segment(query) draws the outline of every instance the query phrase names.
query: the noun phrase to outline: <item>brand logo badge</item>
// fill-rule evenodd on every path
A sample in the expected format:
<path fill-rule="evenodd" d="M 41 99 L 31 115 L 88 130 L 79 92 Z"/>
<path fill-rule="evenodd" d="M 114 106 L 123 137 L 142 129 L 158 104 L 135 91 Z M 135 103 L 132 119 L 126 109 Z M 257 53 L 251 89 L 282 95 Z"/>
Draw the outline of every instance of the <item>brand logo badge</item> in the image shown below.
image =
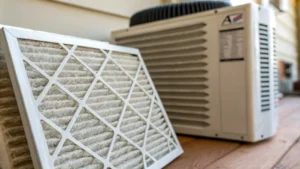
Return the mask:
<path fill-rule="evenodd" d="M 233 24 L 238 23 L 242 23 L 244 19 L 243 18 L 243 14 L 239 13 L 241 14 L 228 15 L 227 18 L 226 16 L 222 24 L 225 25 Z"/>

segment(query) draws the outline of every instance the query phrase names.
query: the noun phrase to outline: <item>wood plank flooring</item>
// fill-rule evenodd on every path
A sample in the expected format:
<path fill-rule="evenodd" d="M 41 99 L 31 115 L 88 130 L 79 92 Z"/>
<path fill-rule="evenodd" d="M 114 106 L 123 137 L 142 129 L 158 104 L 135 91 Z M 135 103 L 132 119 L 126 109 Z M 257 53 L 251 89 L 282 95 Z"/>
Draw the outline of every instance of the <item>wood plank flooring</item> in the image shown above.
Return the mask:
<path fill-rule="evenodd" d="M 300 145 L 299 141 L 300 135 L 300 98 L 294 97 L 290 97 L 282 100 L 279 107 L 279 126 L 277 134 L 273 138 L 254 144 L 220 140 L 180 135 L 179 139 L 184 150 L 184 154 L 182 155 L 166 167 L 166 169 L 274 169 L 300 169 Z"/>

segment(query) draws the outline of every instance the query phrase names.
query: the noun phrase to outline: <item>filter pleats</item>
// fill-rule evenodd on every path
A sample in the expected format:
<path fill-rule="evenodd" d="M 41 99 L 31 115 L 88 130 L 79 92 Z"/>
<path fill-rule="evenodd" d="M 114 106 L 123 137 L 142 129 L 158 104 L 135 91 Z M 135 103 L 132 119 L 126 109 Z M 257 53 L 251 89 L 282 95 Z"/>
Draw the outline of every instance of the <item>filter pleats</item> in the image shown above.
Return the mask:
<path fill-rule="evenodd" d="M 92 72 L 91 72 L 85 67 L 77 60 L 73 57 L 70 57 L 70 58 L 67 63 L 64 67 L 59 76 L 57 79 L 58 81 L 59 82 L 77 97 L 81 100 L 85 95 L 91 84 L 94 79 L 94 76 Z"/>
<path fill-rule="evenodd" d="M 101 72 L 101 77 L 117 92 L 124 98 L 126 99 L 132 85 L 132 81 L 117 65 L 111 60 L 109 60 L 104 69 L 102 73 Z"/>
<path fill-rule="evenodd" d="M 106 57 L 105 54 L 100 51 L 100 49 L 94 49 L 83 47 L 77 47 L 74 53 L 79 59 L 89 66 L 93 71 L 98 72 L 104 61 Z"/>
<path fill-rule="evenodd" d="M 72 142 L 68 140 L 64 143 L 64 144 L 56 160 L 55 161 L 54 165 L 56 169 L 84 169 L 82 168 L 91 169 L 103 169 L 104 167 L 102 163 L 91 155 Z"/>
<path fill-rule="evenodd" d="M 170 140 L 169 138 L 169 143 L 168 141 L 170 151 L 172 151 L 176 149 L 176 142 L 173 135 L 171 131 L 169 131 L 169 135 L 168 133 Z"/>
<path fill-rule="evenodd" d="M 63 45 L 69 49 L 67 50 L 71 50 L 73 46 L 74 45 L 65 44 Z"/>
<path fill-rule="evenodd" d="M 111 164 L 117 168 L 126 168 L 130 169 L 132 168 L 139 169 L 143 169 L 144 167 L 143 156 L 141 152 L 135 147 L 128 142 L 120 136 L 117 136 L 110 158 L 110 160 Z"/>
<path fill-rule="evenodd" d="M 113 131 L 102 122 L 89 112 L 85 109 L 82 109 L 75 123 L 72 128 L 71 133 L 74 138 L 75 138 L 87 147 L 89 148 L 100 156 L 104 158 L 105 158 L 109 150 L 113 135 Z"/>
<path fill-rule="evenodd" d="M 138 76 L 137 82 L 138 80 L 138 82 L 145 91 L 147 91 L 148 94 L 152 96 L 153 94 L 153 90 L 149 80 L 146 74 L 145 73 L 143 67 L 140 71 L 139 75 Z"/>
<path fill-rule="evenodd" d="M 168 124 L 166 122 L 165 118 L 159 105 L 155 102 L 154 102 L 151 113 L 151 117 L 150 120 L 154 125 L 155 126 L 162 132 L 166 135 L 168 135 L 170 130 Z"/>
<path fill-rule="evenodd" d="M 92 91 L 88 99 L 87 100 L 87 105 L 96 112 L 99 116 L 103 117 L 106 121 L 110 123 L 114 126 L 117 126 L 124 105 L 123 101 L 106 86 L 102 83 L 98 81 Z"/>
<path fill-rule="evenodd" d="M 61 63 L 68 53 L 67 52 L 63 47 L 58 44 L 54 43 L 35 41 L 22 39 L 18 39 L 21 52 L 25 56 L 29 59 L 37 66 L 45 72 L 50 76 L 52 76 L 60 65 Z"/>
<path fill-rule="evenodd" d="M 43 128 L 47 143 L 49 151 L 51 155 L 54 153 L 55 149 L 58 145 L 61 139 L 61 134 L 56 130 L 48 124 L 46 122 L 42 121 L 41 122 Z"/>
<path fill-rule="evenodd" d="M 27 74 L 32 90 L 33 95 L 36 100 L 38 97 L 44 89 L 48 82 L 48 79 L 44 77 L 44 76 L 31 66 L 28 63 L 24 62 L 25 68 L 27 72 Z"/>
<path fill-rule="evenodd" d="M 136 113 L 129 108 L 127 108 L 127 109 L 125 112 L 120 129 L 122 133 L 123 133 L 134 142 L 141 147 L 142 147 L 144 141 L 146 126 L 146 122 Z"/>
<path fill-rule="evenodd" d="M 137 56 L 136 55 L 132 55 L 127 53 L 117 52 L 113 52 L 112 51 L 111 56 L 124 70 L 134 78 L 135 76 L 140 62 Z"/>
<path fill-rule="evenodd" d="M 146 159 L 145 157 L 147 167 L 150 167 L 154 162 L 150 157 L 146 155 Z"/>
<path fill-rule="evenodd" d="M 78 103 L 67 94 L 61 90 L 58 86 L 54 85 L 49 89 L 49 90 L 41 103 L 38 107 L 38 108 L 42 115 L 43 115 L 61 128 L 66 129 L 70 121 L 78 107 Z"/>
<path fill-rule="evenodd" d="M 145 147 L 147 152 L 151 154 L 154 158 L 158 160 L 165 156 L 165 155 L 169 153 L 170 149 L 169 151 L 168 141 L 166 137 L 165 137 L 161 134 L 151 127 L 150 127 L 148 131 L 148 133 L 146 143 L 146 147 Z"/>
<path fill-rule="evenodd" d="M 146 118 L 147 118 L 150 110 L 151 102 L 151 98 L 137 85 L 135 85 L 130 99 L 129 102 L 134 108 Z"/>

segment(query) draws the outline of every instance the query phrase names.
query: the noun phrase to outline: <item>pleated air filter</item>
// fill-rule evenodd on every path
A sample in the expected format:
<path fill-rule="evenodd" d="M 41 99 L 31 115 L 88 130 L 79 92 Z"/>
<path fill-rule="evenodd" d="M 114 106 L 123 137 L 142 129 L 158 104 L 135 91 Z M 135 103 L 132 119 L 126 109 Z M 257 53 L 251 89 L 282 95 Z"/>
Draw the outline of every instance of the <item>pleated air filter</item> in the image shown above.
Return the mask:
<path fill-rule="evenodd" d="M 171 11 L 182 11 L 182 14 L 188 14 L 196 9 L 211 9 L 219 6 L 220 2 L 211 1 L 208 6 L 206 1 L 199 1 L 186 3 L 150 9 L 137 13 L 132 19 L 136 24 L 128 29 L 112 32 L 112 41 L 116 44 L 139 48 L 171 121 L 177 133 L 254 142 L 268 138 L 274 135 L 276 131 L 277 122 L 278 67 L 275 53 L 274 38 L 275 30 L 274 17 L 268 10 L 255 4 L 249 4 L 233 7 L 226 7 L 178 17 L 177 13 Z M 171 10 L 178 8 L 183 10 Z M 149 19 L 149 16 L 156 16 Z"/>
<path fill-rule="evenodd" d="M 2 32 L 0 54 L 0 118 L 1 130 L 0 134 L 1 162 L 3 169 L 29 169 L 33 168 L 54 169 L 80 168 L 91 169 L 113 169 L 117 168 L 132 169 L 161 168 L 177 157 L 183 152 L 170 123 L 154 86 L 138 50 L 131 48 L 110 45 L 110 44 L 42 32 L 11 28 L 3 28 Z"/>

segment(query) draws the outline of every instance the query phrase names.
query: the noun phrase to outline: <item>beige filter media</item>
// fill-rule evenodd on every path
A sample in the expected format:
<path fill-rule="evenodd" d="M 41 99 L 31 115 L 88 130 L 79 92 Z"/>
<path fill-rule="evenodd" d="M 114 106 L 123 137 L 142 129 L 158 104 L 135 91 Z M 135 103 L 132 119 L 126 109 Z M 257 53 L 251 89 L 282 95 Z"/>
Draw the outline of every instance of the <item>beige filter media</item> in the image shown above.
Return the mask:
<path fill-rule="evenodd" d="M 41 153 L 46 157 L 45 161 L 40 161 L 41 166 L 60 169 L 71 168 L 84 168 L 93 169 L 112 168 L 137 169 L 161 167 L 180 154 L 182 150 L 175 135 L 145 66 L 138 53 L 128 53 L 117 48 L 98 48 L 68 43 L 44 41 L 34 39 L 16 38 L 19 55 L 18 59 L 22 61 L 22 68 L 27 77 L 32 96 L 21 96 L 25 99 L 32 99 L 34 104 L 33 109 L 37 112 L 30 112 L 26 109 L 27 115 L 34 116 L 39 119 L 40 124 L 33 124 L 42 131 L 41 138 L 32 138 L 39 144 L 45 142 L 47 152 L 37 149 L 37 146 L 30 147 L 25 140 L 32 141 L 30 137 L 26 139 L 23 125 L 20 115 L 7 67 L 12 65 L 8 65 L 4 59 L 2 49 L 0 54 L 1 94 L 0 98 L 1 120 L 1 132 L 3 136 L 4 143 L 12 168 L 33 168 L 32 158 L 41 157 Z M 12 50 L 10 45 L 7 50 Z M 31 129 L 32 133 L 37 132 Z M 13 56 L 5 56 L 8 58 Z"/>

